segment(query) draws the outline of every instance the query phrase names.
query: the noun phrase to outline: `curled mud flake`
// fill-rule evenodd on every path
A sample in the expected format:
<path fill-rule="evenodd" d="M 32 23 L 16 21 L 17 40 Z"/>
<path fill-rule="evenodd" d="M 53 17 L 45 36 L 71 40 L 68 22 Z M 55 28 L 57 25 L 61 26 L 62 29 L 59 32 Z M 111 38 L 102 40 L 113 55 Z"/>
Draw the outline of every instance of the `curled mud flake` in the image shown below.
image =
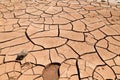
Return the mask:
<path fill-rule="evenodd" d="M 33 65 L 29 62 L 27 62 L 21 65 L 23 71 L 24 70 L 29 69 L 33 67 Z"/>

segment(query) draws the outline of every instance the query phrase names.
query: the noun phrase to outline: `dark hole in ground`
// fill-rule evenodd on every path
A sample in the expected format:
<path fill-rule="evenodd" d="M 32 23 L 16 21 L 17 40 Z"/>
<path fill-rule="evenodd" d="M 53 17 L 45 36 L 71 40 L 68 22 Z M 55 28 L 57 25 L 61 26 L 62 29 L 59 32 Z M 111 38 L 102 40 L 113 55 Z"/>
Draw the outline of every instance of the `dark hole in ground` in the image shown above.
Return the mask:
<path fill-rule="evenodd" d="M 43 80 L 58 80 L 60 75 L 59 76 L 59 71 L 60 63 L 52 63 L 48 65 L 47 65 L 43 71 Z"/>

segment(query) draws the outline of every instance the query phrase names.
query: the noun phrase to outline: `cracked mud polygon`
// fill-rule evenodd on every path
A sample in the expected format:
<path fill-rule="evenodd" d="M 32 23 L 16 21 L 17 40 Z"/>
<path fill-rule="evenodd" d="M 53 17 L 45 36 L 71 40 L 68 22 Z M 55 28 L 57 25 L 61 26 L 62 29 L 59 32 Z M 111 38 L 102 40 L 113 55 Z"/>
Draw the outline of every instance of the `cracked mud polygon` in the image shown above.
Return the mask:
<path fill-rule="evenodd" d="M 100 1 L 94 0 L 0 0 L 0 80 L 120 80 L 120 2 L 113 3 L 105 0 Z"/>

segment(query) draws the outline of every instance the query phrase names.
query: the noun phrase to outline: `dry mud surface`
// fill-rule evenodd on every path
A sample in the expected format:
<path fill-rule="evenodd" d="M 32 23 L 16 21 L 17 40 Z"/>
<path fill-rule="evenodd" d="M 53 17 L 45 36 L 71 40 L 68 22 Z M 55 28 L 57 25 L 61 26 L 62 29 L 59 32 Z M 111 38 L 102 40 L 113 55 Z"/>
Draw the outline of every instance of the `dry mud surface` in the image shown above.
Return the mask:
<path fill-rule="evenodd" d="M 0 0 L 0 80 L 120 80 L 120 2 L 114 4 L 104 1 L 80 0 Z"/>

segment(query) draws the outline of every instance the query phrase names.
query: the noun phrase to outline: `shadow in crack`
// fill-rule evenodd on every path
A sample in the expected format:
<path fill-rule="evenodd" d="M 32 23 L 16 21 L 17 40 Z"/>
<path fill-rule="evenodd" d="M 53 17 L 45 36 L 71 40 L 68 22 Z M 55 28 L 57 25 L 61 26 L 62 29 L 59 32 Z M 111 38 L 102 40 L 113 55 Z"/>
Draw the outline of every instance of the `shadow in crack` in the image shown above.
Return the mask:
<path fill-rule="evenodd" d="M 47 65 L 45 69 L 43 71 L 43 80 L 58 80 L 60 75 L 59 72 L 59 68 L 61 64 L 59 63 L 52 63 L 48 65 Z"/>

